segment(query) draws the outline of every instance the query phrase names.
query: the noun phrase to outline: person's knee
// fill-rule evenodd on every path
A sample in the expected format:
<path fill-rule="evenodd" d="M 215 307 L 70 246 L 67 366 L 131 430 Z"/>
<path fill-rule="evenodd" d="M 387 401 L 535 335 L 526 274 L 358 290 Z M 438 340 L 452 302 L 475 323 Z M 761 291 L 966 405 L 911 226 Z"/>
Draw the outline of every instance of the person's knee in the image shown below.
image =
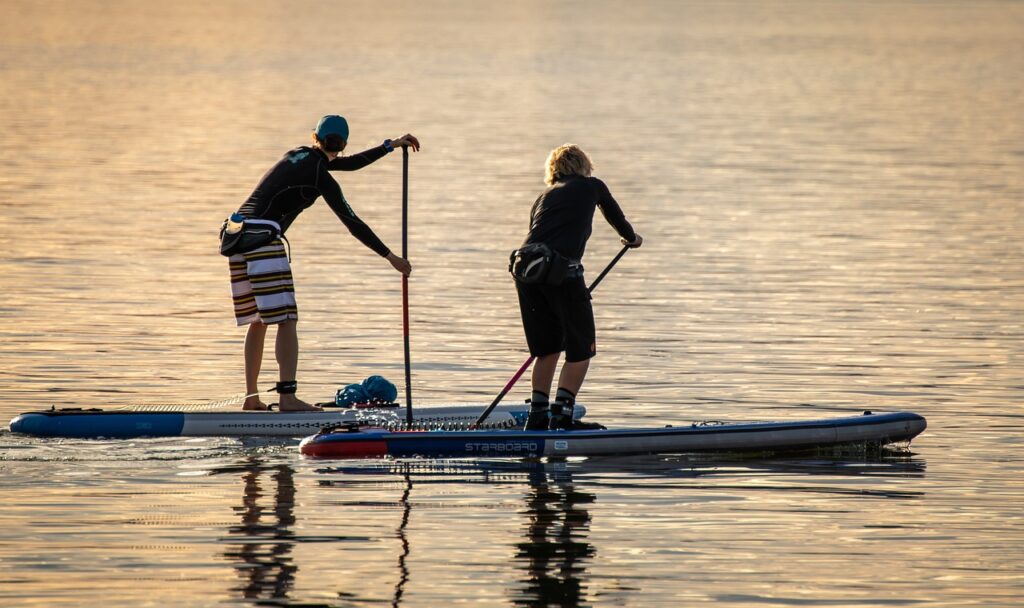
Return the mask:
<path fill-rule="evenodd" d="M 590 358 L 572 361 L 566 360 L 563 366 L 563 370 L 567 373 L 578 375 L 585 375 L 589 368 Z"/>

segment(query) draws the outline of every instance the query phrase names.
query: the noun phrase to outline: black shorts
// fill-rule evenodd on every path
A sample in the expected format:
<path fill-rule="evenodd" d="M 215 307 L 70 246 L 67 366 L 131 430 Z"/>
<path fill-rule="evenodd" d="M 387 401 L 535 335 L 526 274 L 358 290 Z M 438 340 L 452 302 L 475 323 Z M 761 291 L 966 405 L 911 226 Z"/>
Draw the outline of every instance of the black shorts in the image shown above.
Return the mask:
<path fill-rule="evenodd" d="M 596 333 L 591 298 L 584 277 L 568 278 L 561 286 L 516 284 L 525 334 L 531 355 L 537 357 L 565 351 L 568 363 L 587 360 L 596 354 Z"/>

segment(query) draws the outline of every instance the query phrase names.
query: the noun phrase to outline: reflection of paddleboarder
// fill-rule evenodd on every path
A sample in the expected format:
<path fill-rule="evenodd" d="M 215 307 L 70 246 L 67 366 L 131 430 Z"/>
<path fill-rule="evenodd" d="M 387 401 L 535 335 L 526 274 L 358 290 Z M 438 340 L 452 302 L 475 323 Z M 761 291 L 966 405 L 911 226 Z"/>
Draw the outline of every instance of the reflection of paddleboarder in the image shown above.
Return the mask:
<path fill-rule="evenodd" d="M 591 176 L 592 164 L 584 151 L 574 144 L 565 144 L 551 152 L 546 162 L 545 183 L 549 186 L 536 200 L 530 212 L 530 230 L 519 252 L 531 245 L 544 244 L 557 255 L 540 283 L 527 283 L 517 272 L 517 289 L 523 323 L 530 354 L 536 358 L 533 368 L 531 407 L 525 430 L 568 429 L 574 426 L 573 411 L 575 400 L 586 376 L 590 360 L 596 353 L 596 333 L 591 300 L 583 275 L 582 259 L 587 241 L 591 235 L 594 212 L 599 207 L 605 218 L 620 235 L 623 245 L 639 247 L 644 239 L 635 232 L 603 181 Z M 561 351 L 567 354 L 560 373 L 555 401 L 550 406 L 550 423 L 548 417 L 550 389 Z"/>
<path fill-rule="evenodd" d="M 342 116 L 324 116 L 313 135 L 313 145 L 294 148 L 268 171 L 238 213 L 248 219 L 276 223 L 284 234 L 300 213 L 322 196 L 341 221 L 358 240 L 388 261 L 399 272 L 407 275 L 412 271 L 409 262 L 393 253 L 355 213 L 346 200 L 339 185 L 328 172 L 358 170 L 381 158 L 399 146 L 420 147 L 417 138 L 408 134 L 352 156 L 339 156 L 346 146 L 349 135 L 348 123 Z M 298 316 L 289 257 L 280 238 L 267 245 L 229 258 L 235 315 L 238 326 L 248 325 L 244 348 L 245 360 L 246 400 L 243 409 L 264 411 L 268 407 L 259 399 L 257 386 L 268 325 L 278 325 L 275 350 L 281 376 L 275 390 L 280 394 L 280 410 L 285 411 L 320 410 L 297 398 L 298 341 L 296 327 Z"/>
<path fill-rule="evenodd" d="M 521 567 L 526 572 L 524 597 L 516 598 L 513 603 L 524 606 L 579 606 L 585 593 L 582 577 L 585 571 L 585 563 L 595 556 L 595 547 L 585 540 L 590 524 L 590 512 L 579 506 L 595 502 L 593 494 L 576 489 L 568 472 L 555 472 L 550 474 L 541 467 L 529 473 L 530 490 L 526 498 L 529 523 L 526 529 L 526 539 L 517 545 L 516 559 L 525 562 Z"/>
<path fill-rule="evenodd" d="M 241 519 L 240 525 L 229 527 L 230 541 L 237 540 L 237 545 L 225 551 L 224 556 L 233 562 L 242 580 L 234 589 L 246 600 L 272 600 L 287 599 L 293 587 L 298 567 L 293 563 L 292 552 L 295 542 L 295 535 L 292 529 L 296 522 L 294 514 L 295 495 L 294 472 L 290 466 L 280 465 L 267 467 L 256 461 L 243 468 L 244 493 L 241 506 L 233 508 Z M 269 493 L 262 483 L 266 480 L 265 473 L 269 473 L 275 485 L 271 508 L 261 505 L 261 498 L 267 497 Z"/>
<path fill-rule="evenodd" d="M 583 581 L 587 562 L 594 557 L 596 550 L 586 539 L 590 524 L 590 513 L 582 506 L 595 502 L 595 495 L 576 489 L 570 471 L 553 469 L 543 463 L 521 463 L 526 467 L 529 486 L 526 496 L 526 513 L 529 520 L 525 528 L 525 539 L 517 545 L 516 566 L 526 574 L 523 580 L 524 587 L 512 601 L 516 606 L 579 606 L 586 591 Z M 413 490 L 413 467 L 406 462 L 389 471 L 401 475 L 405 484 L 399 503 L 402 507 L 402 515 L 396 534 L 402 548 L 398 560 L 398 579 L 395 585 L 392 606 L 396 607 L 401 604 L 410 575 L 408 564 L 411 548 L 406 532 L 412 509 L 410 498 Z M 507 474 L 516 475 L 522 471 L 518 466 L 492 468 L 470 465 L 463 470 L 440 467 L 440 473 L 451 472 L 456 474 L 483 473 L 482 484 L 508 483 Z M 439 472 L 427 466 L 426 475 L 436 476 Z M 441 479 L 440 483 L 450 483 L 452 479 Z"/>
<path fill-rule="evenodd" d="M 451 487 L 466 484 L 511 488 L 529 484 L 524 493 L 526 524 L 521 527 L 523 538 L 517 544 L 512 565 L 522 576 L 511 592 L 514 606 L 578 606 L 584 601 L 587 565 L 597 552 L 588 539 L 591 517 L 585 506 L 596 501 L 595 495 L 577 488 L 573 481 L 571 471 L 563 469 L 565 463 L 550 464 L 537 461 L 469 461 L 438 464 L 442 461 L 425 461 L 416 463 L 383 461 L 380 466 L 346 466 L 320 470 L 321 474 L 332 473 L 340 477 L 336 480 L 321 479 L 320 487 L 338 486 L 350 496 L 357 489 L 369 487 L 361 478 L 378 479 L 383 477 L 402 479 L 402 491 L 396 503 L 401 509 L 394 536 L 401 543 L 397 553 L 397 569 L 391 602 L 393 608 L 403 604 L 409 582 L 425 583 L 410 571 L 411 557 L 417 546 L 409 537 L 408 529 L 417 501 L 412 500 L 414 493 L 449 492 Z"/>

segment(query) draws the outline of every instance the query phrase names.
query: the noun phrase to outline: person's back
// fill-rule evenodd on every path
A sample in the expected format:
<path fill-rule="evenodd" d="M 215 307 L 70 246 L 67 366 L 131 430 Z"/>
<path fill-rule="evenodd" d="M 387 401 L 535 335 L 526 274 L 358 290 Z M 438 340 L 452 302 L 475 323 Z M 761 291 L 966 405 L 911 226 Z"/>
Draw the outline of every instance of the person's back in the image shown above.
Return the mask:
<path fill-rule="evenodd" d="M 279 223 L 284 232 L 301 212 L 312 205 L 320 195 L 317 182 L 320 166 L 327 161 L 323 152 L 307 146 L 302 146 L 289 151 L 264 175 L 250 196 L 240 208 L 239 213 L 246 217 L 272 220 Z"/>
<path fill-rule="evenodd" d="M 530 231 L 523 244 L 544 243 L 565 257 L 578 261 L 583 257 L 587 241 L 592 233 L 592 226 L 595 209 L 600 207 L 606 219 L 621 234 L 631 235 L 633 231 L 619 206 L 602 180 L 592 176 L 570 175 L 561 177 L 539 196 L 531 211 Z"/>

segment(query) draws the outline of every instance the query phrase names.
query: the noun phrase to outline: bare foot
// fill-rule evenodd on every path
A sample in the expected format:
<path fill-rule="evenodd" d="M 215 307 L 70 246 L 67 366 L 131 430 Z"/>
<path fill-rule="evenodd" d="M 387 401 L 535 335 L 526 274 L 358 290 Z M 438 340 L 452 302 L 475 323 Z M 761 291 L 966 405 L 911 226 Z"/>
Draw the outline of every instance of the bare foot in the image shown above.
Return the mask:
<path fill-rule="evenodd" d="M 268 406 L 259 399 L 257 395 L 246 399 L 243 406 L 243 410 L 256 411 L 265 411 L 269 409 Z"/>
<path fill-rule="evenodd" d="M 309 404 L 299 399 L 293 395 L 285 394 L 281 394 L 280 399 L 279 410 L 283 412 L 306 411 L 323 411 L 321 407 Z"/>

